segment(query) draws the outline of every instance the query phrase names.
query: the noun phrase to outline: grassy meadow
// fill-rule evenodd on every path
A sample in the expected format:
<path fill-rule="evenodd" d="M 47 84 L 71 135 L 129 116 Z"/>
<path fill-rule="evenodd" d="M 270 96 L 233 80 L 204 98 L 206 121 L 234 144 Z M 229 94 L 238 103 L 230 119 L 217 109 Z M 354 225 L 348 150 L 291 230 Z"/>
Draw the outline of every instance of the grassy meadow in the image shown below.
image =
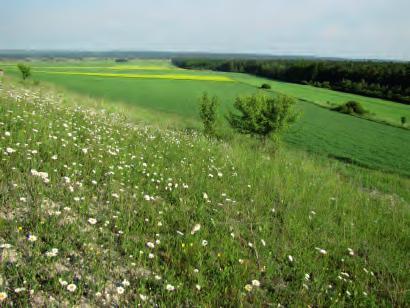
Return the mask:
<path fill-rule="evenodd" d="M 195 85 L 197 81 L 163 81 L 142 107 L 143 113 L 119 112 L 120 106 L 46 85 L 16 82 L 13 78 L 5 78 L 0 91 L 0 295 L 1 306 L 159 306 L 210 306 L 341 307 L 403 307 L 409 304 L 410 211 L 409 178 L 362 168 L 286 146 L 273 155 L 247 139 L 226 141 L 208 140 L 196 132 L 164 128 L 153 120 L 151 125 L 145 125 L 150 106 L 159 98 L 177 94 L 162 87 L 173 82 Z M 71 88 L 85 83 L 96 96 L 115 79 L 76 76 L 44 75 L 38 78 L 67 78 L 55 81 Z M 367 125 L 367 129 L 380 124 L 334 113 L 314 105 L 305 106 Z M 141 79 L 118 79 L 126 84 L 118 92 L 142 88 Z M 172 114 L 176 104 L 169 99 L 155 105 Z M 239 84 L 203 81 L 223 91 Z M 180 114 L 193 115 L 195 107 L 182 104 Z M 306 120 L 312 115 L 305 109 Z M 156 116 L 167 116 L 161 110 Z"/>
<path fill-rule="evenodd" d="M 246 95 L 261 91 L 257 88 L 263 83 L 268 82 L 272 87 L 272 91 L 263 91 L 268 95 L 283 93 L 298 98 L 297 107 L 301 114 L 300 121 L 285 135 L 284 140 L 289 144 L 298 148 L 325 155 L 362 166 L 410 175 L 410 161 L 407 156 L 410 151 L 410 133 L 408 129 L 398 128 L 401 115 L 410 119 L 410 107 L 405 105 L 382 100 L 301 85 L 272 81 L 244 74 L 188 70 L 181 69 L 164 60 L 134 60 L 124 64 L 118 64 L 111 60 L 92 60 L 80 61 L 32 61 L 33 74 L 35 79 L 59 85 L 67 89 L 98 99 L 144 109 L 149 114 L 160 111 L 161 115 L 157 120 L 171 122 L 176 119 L 177 126 L 183 121 L 188 127 L 199 127 L 196 102 L 204 91 L 221 99 L 221 114 L 226 113 L 231 107 L 237 95 Z M 329 107 L 354 99 L 361 103 L 370 113 L 372 121 L 345 115 L 330 111 Z M 230 137 L 232 134 L 221 115 L 219 125 L 221 134 Z M 15 63 L 3 63 L 6 74 L 17 75 Z M 390 123 L 386 125 L 375 121 Z"/>

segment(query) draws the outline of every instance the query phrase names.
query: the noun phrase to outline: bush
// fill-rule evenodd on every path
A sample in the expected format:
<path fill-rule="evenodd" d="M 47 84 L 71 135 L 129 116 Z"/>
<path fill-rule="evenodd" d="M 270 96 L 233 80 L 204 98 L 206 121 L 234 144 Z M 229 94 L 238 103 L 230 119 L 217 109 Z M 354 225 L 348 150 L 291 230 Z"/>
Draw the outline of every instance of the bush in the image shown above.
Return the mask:
<path fill-rule="evenodd" d="M 367 112 L 361 105 L 361 104 L 355 101 L 348 101 L 348 102 L 342 105 L 336 107 L 331 110 L 347 114 L 356 115 L 363 115 L 367 113 Z"/>
<path fill-rule="evenodd" d="M 23 64 L 18 64 L 17 66 L 21 73 L 23 81 L 24 80 L 25 80 L 31 76 L 31 70 L 30 66 Z"/>
<path fill-rule="evenodd" d="M 407 122 L 407 118 L 404 116 L 401 117 L 401 123 L 403 127 Z"/>
<path fill-rule="evenodd" d="M 217 108 L 219 104 L 217 97 L 215 95 L 211 100 L 209 97 L 207 93 L 203 93 L 203 95 L 200 100 L 200 111 L 199 109 L 201 119 L 204 127 L 204 134 L 210 136 L 214 136 L 215 134 L 215 130 L 217 115 Z"/>
<path fill-rule="evenodd" d="M 278 134 L 296 120 L 296 114 L 293 109 L 294 100 L 287 96 L 279 95 L 274 98 L 256 94 L 252 96 L 237 97 L 234 106 L 239 112 L 239 114 L 233 113 L 232 112 L 228 114 L 227 119 L 232 128 L 242 134 L 246 134 L 258 138 L 264 142 L 269 138 L 277 140 L 278 138 Z"/>
<path fill-rule="evenodd" d="M 118 63 L 123 63 L 128 62 L 128 59 L 122 58 L 119 58 L 115 59 L 115 62 Z"/>
<path fill-rule="evenodd" d="M 269 84 L 265 83 L 263 84 L 262 84 L 260 88 L 263 89 L 271 89 L 271 86 Z"/>

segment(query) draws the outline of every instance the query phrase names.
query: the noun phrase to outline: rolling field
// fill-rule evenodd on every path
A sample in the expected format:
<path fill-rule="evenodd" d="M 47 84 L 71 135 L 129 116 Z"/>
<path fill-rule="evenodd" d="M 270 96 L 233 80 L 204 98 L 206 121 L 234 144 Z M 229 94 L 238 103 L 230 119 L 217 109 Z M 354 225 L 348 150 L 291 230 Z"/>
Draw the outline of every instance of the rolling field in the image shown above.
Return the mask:
<path fill-rule="evenodd" d="M 155 61 L 132 61 L 123 66 L 104 61 L 32 62 L 35 79 L 51 82 L 77 92 L 110 101 L 115 101 L 145 108 L 146 110 L 161 111 L 164 117 L 167 113 L 197 121 L 196 101 L 203 91 L 221 98 L 221 113 L 227 112 L 237 95 L 251 94 L 260 91 L 256 87 L 267 80 L 248 75 L 240 74 L 184 70 L 174 67 L 167 61 L 153 60 Z M 329 155 L 336 158 L 366 166 L 410 175 L 410 161 L 407 156 L 410 151 L 410 131 L 333 112 L 319 106 L 326 105 L 328 101 L 334 104 L 341 103 L 354 99 L 362 103 L 364 107 L 373 113 L 376 119 L 397 124 L 401 115 L 407 115 L 410 119 L 410 107 L 386 101 L 306 86 L 269 81 L 273 90 L 316 103 L 298 101 L 297 107 L 301 112 L 301 120 L 284 136 L 287 143 L 300 148 Z M 7 73 L 16 74 L 14 63 L 4 66 Z M 228 131 L 227 127 L 222 124 L 222 130 Z"/>
<path fill-rule="evenodd" d="M 7 78 L 0 92 L 0 306 L 127 307 L 145 306 L 164 307 L 239 307 L 406 307 L 409 301 L 410 275 L 408 264 L 410 242 L 409 179 L 348 165 L 303 151 L 283 148 L 275 154 L 255 149 L 248 139 L 229 142 L 210 140 L 195 132 L 186 132 L 143 125 L 127 120 L 126 115 L 84 105 L 88 98 L 51 90 L 43 85 L 22 84 Z"/>
<path fill-rule="evenodd" d="M 369 117 L 377 121 L 382 121 L 394 125 L 399 126 L 401 125 L 400 120 L 401 116 L 405 116 L 410 119 L 410 106 L 377 98 L 367 97 L 349 93 L 339 92 L 307 85 L 303 85 L 269 80 L 270 79 L 258 78 L 245 74 L 239 74 L 233 73 L 233 79 L 257 86 L 259 86 L 262 82 L 270 84 L 273 91 L 296 97 L 328 108 L 345 103 L 351 100 L 359 102 L 369 113 Z"/>

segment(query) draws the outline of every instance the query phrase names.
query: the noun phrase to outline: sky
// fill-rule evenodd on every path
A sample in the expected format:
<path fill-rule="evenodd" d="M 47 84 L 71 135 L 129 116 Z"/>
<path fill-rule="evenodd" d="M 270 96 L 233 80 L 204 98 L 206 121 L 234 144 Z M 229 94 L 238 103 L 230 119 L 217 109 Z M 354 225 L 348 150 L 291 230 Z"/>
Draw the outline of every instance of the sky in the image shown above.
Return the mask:
<path fill-rule="evenodd" d="M 119 50 L 154 51 L 187 51 L 271 54 L 278 55 L 302 55 L 336 57 L 410 60 L 410 0 L 0 0 L 0 49 L 69 50 L 96 51 Z"/>

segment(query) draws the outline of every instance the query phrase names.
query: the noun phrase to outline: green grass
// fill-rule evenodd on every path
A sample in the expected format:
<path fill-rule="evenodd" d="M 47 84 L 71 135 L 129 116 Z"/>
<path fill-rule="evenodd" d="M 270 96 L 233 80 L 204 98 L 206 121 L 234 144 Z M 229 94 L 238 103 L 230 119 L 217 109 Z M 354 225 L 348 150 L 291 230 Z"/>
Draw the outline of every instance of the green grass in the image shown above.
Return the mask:
<path fill-rule="evenodd" d="M 210 141 L 197 134 L 137 124 L 126 115 L 88 107 L 101 103 L 81 96 L 55 92 L 43 87 L 27 87 L 7 79 L 0 97 L 0 292 L 7 295 L 1 306 L 71 306 L 75 305 L 116 306 L 156 305 L 161 306 L 312 306 L 381 307 L 406 306 L 409 300 L 410 215 L 408 193 L 409 179 L 347 165 L 298 150 L 284 149 L 273 155 L 257 148 L 246 139 L 229 143 Z M 73 284 L 77 288 L 71 293 L 65 284 Z M 257 280 L 261 286 L 245 287 Z M 196 224 L 201 226 L 199 231 L 193 232 Z M 167 284 L 175 287 L 173 291 L 167 290 Z M 54 247 L 59 251 L 49 255 Z"/>
<path fill-rule="evenodd" d="M 404 116 L 410 119 L 410 106 L 394 102 L 381 99 L 346 93 L 320 88 L 307 85 L 303 85 L 276 81 L 261 78 L 257 78 L 246 74 L 234 74 L 232 77 L 243 82 L 257 86 L 260 86 L 263 82 L 271 85 L 272 91 L 278 92 L 311 102 L 324 107 L 329 108 L 333 107 L 336 105 L 341 105 L 351 100 L 359 102 L 369 113 L 369 117 L 377 121 L 382 121 L 397 126 L 401 126 L 401 117 Z"/>
<path fill-rule="evenodd" d="M 121 102 L 123 106 L 127 104 L 132 108 L 143 109 L 147 113 L 160 112 L 159 121 L 180 118 L 191 127 L 198 127 L 198 112 L 196 104 L 198 99 L 204 91 L 221 98 L 221 114 L 230 109 L 237 95 L 247 95 L 260 91 L 256 88 L 267 80 L 243 74 L 221 73 L 205 71 L 190 71 L 174 68 L 168 61 L 154 60 L 137 60 L 123 65 L 141 67 L 154 66 L 158 67 L 163 66 L 165 70 L 113 70 L 109 68 L 118 65 L 110 61 L 32 62 L 33 67 L 42 67 L 41 72 L 34 71 L 34 78 L 59 85 L 76 92 L 107 101 Z M 410 107 L 396 103 L 306 86 L 269 81 L 275 91 L 313 102 L 299 101 L 297 107 L 302 113 L 299 121 L 283 139 L 293 146 L 369 167 L 410 175 L 410 161 L 407 156 L 410 151 L 410 131 L 329 111 L 322 107 L 326 102 L 341 103 L 351 99 L 357 100 L 379 120 L 388 121 L 395 119 L 397 125 L 401 114 L 410 116 Z M 154 74 L 191 74 L 195 76 L 226 76 L 238 82 L 197 81 L 192 80 L 141 79 L 72 75 L 61 75 L 51 74 L 57 70 L 51 68 L 47 69 L 43 67 L 71 67 L 67 71 L 88 72 Z M 222 135 L 233 135 L 220 116 L 220 130 Z M 7 74 L 17 74 L 13 66 L 5 67 Z M 176 124 L 180 127 L 181 121 L 177 119 Z M 271 91 L 265 91 L 269 96 Z M 96 67 L 93 71 L 89 67 Z M 48 70 L 52 73 L 44 72 Z"/>
<path fill-rule="evenodd" d="M 380 168 L 384 170 L 402 173 L 410 176 L 410 162 L 409 158 L 410 148 L 410 132 L 405 130 L 343 114 L 338 113 L 310 104 L 299 103 L 299 107 L 304 116 L 293 126 L 285 136 L 286 141 L 298 147 L 311 151 L 326 154 L 345 161 L 358 164 L 376 169 Z"/>

